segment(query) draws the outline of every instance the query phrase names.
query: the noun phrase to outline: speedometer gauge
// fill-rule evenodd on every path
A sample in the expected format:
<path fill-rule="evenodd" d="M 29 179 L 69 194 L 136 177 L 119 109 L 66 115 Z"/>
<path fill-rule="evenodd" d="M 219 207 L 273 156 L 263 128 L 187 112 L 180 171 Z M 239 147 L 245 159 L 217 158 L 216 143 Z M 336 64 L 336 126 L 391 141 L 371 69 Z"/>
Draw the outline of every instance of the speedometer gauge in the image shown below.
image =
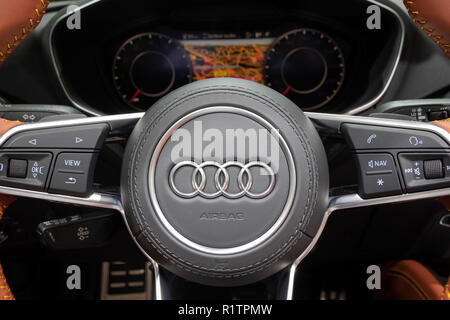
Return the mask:
<path fill-rule="evenodd" d="M 170 91 L 190 82 L 192 75 L 192 69 L 188 54 L 181 45 L 175 40 L 161 34 L 155 33 L 144 33 L 135 36 L 127 40 L 119 49 L 115 56 L 113 63 L 113 83 L 120 97 L 125 103 L 134 108 L 140 110 L 146 110 L 158 99 Z"/>
<path fill-rule="evenodd" d="M 338 92 L 344 80 L 345 70 L 344 58 L 340 48 L 332 38 L 318 30 L 302 28 L 285 33 L 276 40 L 267 51 L 265 58 L 265 83 L 269 86 L 285 95 L 303 109 L 308 110 L 320 108 L 332 100 Z"/>

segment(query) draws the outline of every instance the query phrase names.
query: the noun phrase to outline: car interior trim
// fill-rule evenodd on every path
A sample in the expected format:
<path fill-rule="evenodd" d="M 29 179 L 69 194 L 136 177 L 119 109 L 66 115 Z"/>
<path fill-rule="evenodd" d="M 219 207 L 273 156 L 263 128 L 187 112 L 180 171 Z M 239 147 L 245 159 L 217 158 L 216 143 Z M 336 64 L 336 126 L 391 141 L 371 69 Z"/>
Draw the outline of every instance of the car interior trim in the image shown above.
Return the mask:
<path fill-rule="evenodd" d="M 378 94 L 378 95 L 371 100 L 359 106 L 353 107 L 348 111 L 344 113 L 347 115 L 355 115 L 363 112 L 369 109 L 378 103 L 387 91 L 396 73 L 400 60 L 403 51 L 403 47 L 405 42 L 406 31 L 405 25 L 403 21 L 397 12 L 390 7 L 383 4 L 375 0 L 366 0 L 382 7 L 393 14 L 396 18 L 399 24 L 400 28 L 400 38 L 396 50 L 395 59 L 388 77 L 382 89 Z"/>
<path fill-rule="evenodd" d="M 56 60 L 56 56 L 54 51 L 53 40 L 53 34 L 56 27 L 60 22 L 70 16 L 75 11 L 69 11 L 59 17 L 53 24 L 50 29 L 48 43 L 51 62 L 53 66 L 59 83 L 66 97 L 74 107 L 88 115 L 95 116 L 99 116 L 103 115 L 99 113 L 92 108 L 88 106 L 76 101 L 73 97 L 69 91 L 62 78 L 61 71 Z M 100 2 L 100 0 L 92 0 L 79 6 L 78 5 L 78 10 L 81 10 L 96 3 Z"/>

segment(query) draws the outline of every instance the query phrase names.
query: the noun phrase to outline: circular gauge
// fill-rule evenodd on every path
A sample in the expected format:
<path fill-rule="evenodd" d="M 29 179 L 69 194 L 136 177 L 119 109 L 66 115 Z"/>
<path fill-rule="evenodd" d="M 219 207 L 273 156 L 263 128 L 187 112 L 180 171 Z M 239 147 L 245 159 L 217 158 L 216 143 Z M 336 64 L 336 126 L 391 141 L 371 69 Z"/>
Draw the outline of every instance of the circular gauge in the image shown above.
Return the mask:
<path fill-rule="evenodd" d="M 343 55 L 339 47 L 334 40 L 327 35 L 317 30 L 303 28 L 290 31 L 281 36 L 268 48 L 265 58 L 265 67 L 264 72 L 266 85 L 282 93 L 303 109 L 310 110 L 322 107 L 335 97 L 343 83 L 345 71 L 345 64 Z"/>
<path fill-rule="evenodd" d="M 139 110 L 146 110 L 158 99 L 170 91 L 185 84 L 190 82 L 192 77 L 192 68 L 188 53 L 184 50 L 183 46 L 176 41 L 164 35 L 156 33 L 144 33 L 135 36 L 127 40 L 119 49 L 114 58 L 113 65 L 113 79 L 114 85 L 123 101 L 130 106 Z"/>

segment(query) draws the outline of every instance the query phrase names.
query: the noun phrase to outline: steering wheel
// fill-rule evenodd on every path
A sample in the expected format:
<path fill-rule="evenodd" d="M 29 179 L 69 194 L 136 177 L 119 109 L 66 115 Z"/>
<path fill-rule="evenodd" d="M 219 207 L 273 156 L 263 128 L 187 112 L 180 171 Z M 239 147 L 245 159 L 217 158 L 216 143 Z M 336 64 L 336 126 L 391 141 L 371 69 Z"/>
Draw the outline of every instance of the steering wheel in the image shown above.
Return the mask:
<path fill-rule="evenodd" d="M 268 87 L 246 80 L 226 78 L 196 81 L 169 93 L 152 106 L 147 112 L 26 124 L 0 121 L 0 193 L 9 196 L 30 197 L 71 204 L 112 209 L 121 214 L 132 238 L 141 251 L 152 263 L 155 276 L 155 298 L 166 299 L 173 297 L 166 276 L 173 274 L 192 282 L 221 287 L 244 285 L 272 277 L 277 283 L 277 299 L 293 299 L 295 272 L 302 261 L 315 246 L 331 214 L 344 209 L 450 196 L 448 184 L 450 170 L 438 171 L 436 167 L 450 168 L 448 122 L 432 124 L 406 121 L 319 113 L 305 113 L 286 97 Z M 326 153 L 318 132 L 341 136 L 355 153 L 360 177 L 360 190 L 334 196 L 329 190 L 329 174 Z M 107 139 L 118 135 L 129 136 L 122 165 L 120 195 L 92 189 L 92 178 L 98 154 Z M 0 295 L 13 298 L 1 273 Z M 65 162 L 68 158 L 78 161 L 78 172 L 70 171 Z M 2 204 L 7 205 L 13 200 L 7 196 Z"/>
<path fill-rule="evenodd" d="M 446 177 L 416 181 L 413 162 L 425 163 L 434 158 L 447 164 L 450 134 L 437 125 L 407 121 L 303 112 L 291 101 L 270 88 L 247 80 L 220 78 L 195 82 L 180 88 L 162 98 L 144 114 L 129 114 L 16 125 L 1 136 L 0 145 L 5 170 L 0 177 L 0 193 L 81 205 L 114 209 L 121 213 L 135 243 L 152 263 L 156 274 L 156 298 L 171 298 L 170 289 L 165 286 L 163 274 L 168 271 L 187 280 L 213 286 L 238 286 L 256 282 L 287 270 L 281 278 L 284 289 L 277 298 L 292 298 L 296 268 L 317 242 L 330 214 L 344 209 L 440 197 L 450 194 Z M 330 197 L 326 154 L 317 130 L 344 136 L 355 153 L 358 160 L 361 179 L 359 192 Z M 106 138 L 134 127 L 127 143 L 122 167 L 120 196 L 90 189 L 96 157 Z M 12 163 L 16 158 L 25 159 L 30 163 L 28 173 L 21 177 L 4 173 L 11 172 Z M 80 162 L 78 173 L 71 172 L 64 161 L 70 158 Z M 33 178 L 34 161 L 43 169 Z M 400 171 L 405 171 L 406 184 L 401 186 Z M 77 177 L 77 184 L 67 184 L 71 177 Z M 166 271 L 160 273 L 158 266 Z"/>

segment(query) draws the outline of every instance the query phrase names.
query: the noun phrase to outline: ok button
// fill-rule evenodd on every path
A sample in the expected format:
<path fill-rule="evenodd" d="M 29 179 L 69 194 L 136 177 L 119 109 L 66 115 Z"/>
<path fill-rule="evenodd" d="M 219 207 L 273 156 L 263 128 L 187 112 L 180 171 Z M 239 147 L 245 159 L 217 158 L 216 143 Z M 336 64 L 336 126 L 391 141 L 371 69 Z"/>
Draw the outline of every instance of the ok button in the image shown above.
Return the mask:
<path fill-rule="evenodd" d="M 375 154 L 359 154 L 357 155 L 360 166 L 364 174 L 369 175 L 386 174 L 394 172 L 395 168 L 393 157 L 389 154 L 385 153 L 379 153 Z"/>

